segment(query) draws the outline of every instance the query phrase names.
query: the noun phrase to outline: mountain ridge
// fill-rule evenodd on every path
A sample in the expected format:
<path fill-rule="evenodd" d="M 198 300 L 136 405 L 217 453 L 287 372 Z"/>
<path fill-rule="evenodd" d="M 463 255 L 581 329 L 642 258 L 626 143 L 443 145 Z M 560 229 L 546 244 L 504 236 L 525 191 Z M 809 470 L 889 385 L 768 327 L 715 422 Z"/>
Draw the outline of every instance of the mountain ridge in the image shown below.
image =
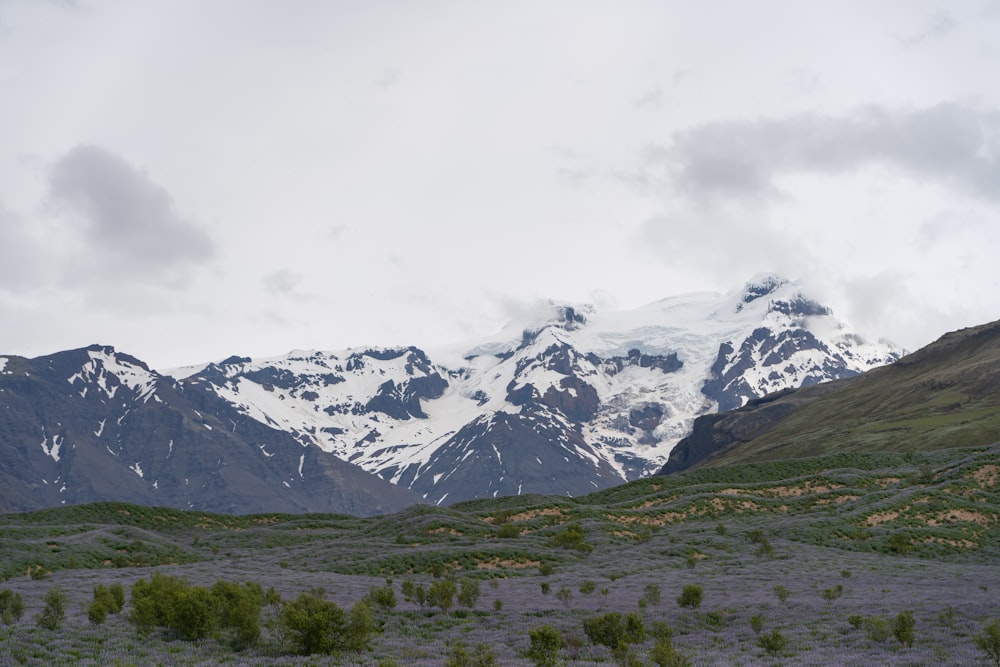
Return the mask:
<path fill-rule="evenodd" d="M 821 455 L 837 451 L 857 451 L 870 448 L 885 451 L 915 451 L 948 447 L 988 445 L 1000 441 L 1000 321 L 957 330 L 883 368 L 876 368 L 861 375 L 811 387 L 785 390 L 753 401 L 735 411 L 698 417 L 690 435 L 676 446 L 661 475 L 696 467 Z"/>

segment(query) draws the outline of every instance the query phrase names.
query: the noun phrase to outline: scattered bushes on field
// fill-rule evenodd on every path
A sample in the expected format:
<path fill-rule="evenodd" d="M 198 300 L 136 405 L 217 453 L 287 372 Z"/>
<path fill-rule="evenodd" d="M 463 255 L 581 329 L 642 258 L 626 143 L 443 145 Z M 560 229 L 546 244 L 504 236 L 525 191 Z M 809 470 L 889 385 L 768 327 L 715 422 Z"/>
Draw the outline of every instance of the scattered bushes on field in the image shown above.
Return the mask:
<path fill-rule="evenodd" d="M 157 627 L 163 628 L 173 635 L 186 640 L 196 640 L 206 636 L 218 628 L 229 631 L 232 643 L 237 647 L 244 647 L 257 641 L 260 635 L 259 616 L 267 596 L 272 604 L 277 595 L 271 588 L 266 595 L 258 583 L 239 584 L 220 580 L 210 588 L 190 585 L 186 579 L 154 572 L 149 581 L 141 579 L 133 585 L 131 593 L 132 611 L 129 618 L 143 634 Z"/>

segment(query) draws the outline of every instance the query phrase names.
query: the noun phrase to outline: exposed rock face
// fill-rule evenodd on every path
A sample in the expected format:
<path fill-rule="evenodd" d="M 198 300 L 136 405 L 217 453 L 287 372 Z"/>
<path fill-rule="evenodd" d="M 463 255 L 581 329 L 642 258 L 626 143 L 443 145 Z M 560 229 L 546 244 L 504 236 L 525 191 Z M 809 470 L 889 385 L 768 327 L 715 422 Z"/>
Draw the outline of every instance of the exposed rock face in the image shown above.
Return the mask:
<path fill-rule="evenodd" d="M 6 357 L 0 383 L 0 509 L 18 511 L 101 500 L 112 500 L 231 513 L 320 511 L 363 515 L 396 511 L 420 499 L 315 447 L 304 447 L 285 432 L 244 415 L 201 382 L 180 383 L 150 370 L 143 362 L 108 347 L 96 346 L 33 359 Z M 288 383 L 287 374 L 262 372 L 259 379 L 273 388 Z"/>

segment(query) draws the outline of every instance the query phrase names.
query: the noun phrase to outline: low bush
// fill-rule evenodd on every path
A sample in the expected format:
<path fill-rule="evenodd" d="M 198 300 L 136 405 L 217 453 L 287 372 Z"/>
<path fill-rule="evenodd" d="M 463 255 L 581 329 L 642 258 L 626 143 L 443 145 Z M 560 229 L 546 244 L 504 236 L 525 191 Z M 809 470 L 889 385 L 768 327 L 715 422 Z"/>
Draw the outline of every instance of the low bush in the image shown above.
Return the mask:
<path fill-rule="evenodd" d="M 498 663 L 494 653 L 490 646 L 484 643 L 477 643 L 470 652 L 463 643 L 459 642 L 452 646 L 445 667 L 497 667 Z"/>
<path fill-rule="evenodd" d="M 43 628 L 51 630 L 58 630 L 61 626 L 65 619 L 65 608 L 67 601 L 67 595 L 58 585 L 52 587 L 47 593 L 44 598 L 44 605 L 43 609 L 36 618 L 37 625 Z"/>
<path fill-rule="evenodd" d="M 559 631 L 551 625 L 543 625 L 529 631 L 529 647 L 526 655 L 532 662 L 535 667 L 555 667 L 558 663 L 558 654 L 562 643 Z"/>
<path fill-rule="evenodd" d="M 786 638 L 776 629 L 769 633 L 761 634 L 758 638 L 758 645 L 766 651 L 770 656 L 776 656 L 783 652 L 787 646 L 788 642 Z"/>
<path fill-rule="evenodd" d="M 6 625 L 11 625 L 22 618 L 24 611 L 24 604 L 22 596 L 20 594 L 9 589 L 0 591 L 0 619 Z"/>
<path fill-rule="evenodd" d="M 466 578 L 460 582 L 460 588 L 457 594 L 458 603 L 466 607 L 471 608 L 475 606 L 480 596 L 480 583 L 478 579 Z"/>
<path fill-rule="evenodd" d="M 867 617 L 864 621 L 864 629 L 869 639 L 879 642 L 885 642 L 891 634 L 891 627 L 887 620 L 880 617 Z"/>
<path fill-rule="evenodd" d="M 915 639 L 915 620 L 912 612 L 906 611 L 898 614 L 893 621 L 892 626 L 892 630 L 893 634 L 898 641 L 905 646 L 912 647 Z"/>
<path fill-rule="evenodd" d="M 624 615 L 618 612 L 610 612 L 602 615 L 588 618 L 583 620 L 583 630 L 592 644 L 606 646 L 613 649 L 620 644 L 642 643 L 646 638 L 646 630 L 643 620 L 637 613 L 633 612 Z"/>
<path fill-rule="evenodd" d="M 984 626 L 982 632 L 974 637 L 975 642 L 977 647 L 982 650 L 993 663 L 998 667 L 1000 667 L 1000 621 L 994 619 Z"/>
<path fill-rule="evenodd" d="M 701 605 L 703 597 L 703 587 L 696 584 L 688 584 L 683 587 L 681 594 L 677 598 L 677 604 L 682 607 L 687 608 L 696 608 Z"/>

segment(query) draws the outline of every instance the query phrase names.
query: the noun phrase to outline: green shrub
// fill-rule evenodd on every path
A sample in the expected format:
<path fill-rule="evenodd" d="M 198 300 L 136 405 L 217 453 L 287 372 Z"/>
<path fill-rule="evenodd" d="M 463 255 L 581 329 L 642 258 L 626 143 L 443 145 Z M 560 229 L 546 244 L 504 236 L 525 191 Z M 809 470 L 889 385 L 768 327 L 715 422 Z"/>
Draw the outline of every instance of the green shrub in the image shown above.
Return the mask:
<path fill-rule="evenodd" d="M 646 638 L 646 630 L 643 620 L 637 613 L 633 612 L 624 615 L 618 612 L 610 612 L 602 615 L 584 619 L 583 624 L 584 631 L 591 643 L 597 645 L 603 645 L 613 649 L 620 644 L 642 643 Z"/>
<path fill-rule="evenodd" d="M 405 580 L 400 587 L 405 600 L 413 602 L 422 607 L 428 606 L 430 604 L 428 592 L 423 585 L 415 584 L 411 581 Z"/>
<path fill-rule="evenodd" d="M 353 605 L 347 616 L 347 624 L 342 636 L 340 647 L 351 651 L 363 651 L 369 646 L 373 637 L 377 631 L 377 626 L 371 606 L 364 600 L 360 600 Z"/>
<path fill-rule="evenodd" d="M 51 630 L 56 630 L 60 628 L 65 618 L 65 608 L 67 600 L 67 595 L 58 585 L 52 587 L 47 593 L 44 598 L 44 608 L 36 618 L 36 622 L 38 626 Z"/>
<path fill-rule="evenodd" d="M 551 586 L 549 582 L 541 582 L 541 591 L 543 595 L 548 595 L 551 591 Z"/>
<path fill-rule="evenodd" d="M 454 580 L 450 579 L 440 579 L 433 582 L 428 589 L 427 593 L 427 597 L 429 605 L 439 607 L 444 614 L 450 609 L 454 602 L 455 597 L 457 593 L 457 586 Z"/>
<path fill-rule="evenodd" d="M 216 601 L 208 589 L 201 587 L 190 587 L 182 592 L 175 600 L 170 614 L 168 628 L 178 635 L 181 639 L 196 640 L 205 637 L 216 627 L 217 617 Z"/>
<path fill-rule="evenodd" d="M 22 618 L 24 611 L 24 604 L 22 596 L 20 594 L 9 589 L 0 591 L 0 619 L 6 625 L 11 625 Z"/>
<path fill-rule="evenodd" d="M 589 594 L 593 593 L 596 589 L 596 583 L 592 580 L 587 579 L 583 581 L 580 585 L 579 590 L 581 594 Z"/>
<path fill-rule="evenodd" d="M 257 641 L 260 635 L 259 616 L 265 600 L 265 595 L 260 586 L 252 583 L 242 585 L 219 580 L 213 585 L 211 592 L 215 605 L 219 626 L 231 630 L 233 644 L 240 647 L 249 645 Z"/>
<path fill-rule="evenodd" d="M 847 621 L 850 625 L 856 629 L 861 628 L 864 622 L 864 617 L 859 614 L 853 614 L 848 616 Z"/>
<path fill-rule="evenodd" d="M 657 639 L 649 655 L 650 662 L 657 667 L 690 667 L 690 661 L 688 657 L 678 652 L 668 637 L 667 639 Z"/>
<path fill-rule="evenodd" d="M 305 655 L 317 653 L 331 654 L 339 649 L 347 626 L 346 616 L 342 609 L 332 601 L 327 600 L 325 590 L 319 588 L 302 593 L 293 600 L 285 603 L 281 616 L 281 625 L 287 638 L 296 652 Z"/>
<path fill-rule="evenodd" d="M 509 539 L 518 538 L 521 533 L 521 529 L 518 525 L 510 523 L 503 523 L 500 527 L 496 535 L 500 538 Z"/>
<path fill-rule="evenodd" d="M 445 664 L 445 667 L 497 667 L 498 663 L 493 651 L 490 646 L 484 643 L 479 643 L 474 646 L 471 653 L 462 642 L 454 644 L 449 654 L 449 657 Z"/>
<path fill-rule="evenodd" d="M 888 547 L 893 553 L 904 554 L 911 552 L 913 550 L 913 546 L 906 534 L 899 532 L 893 533 L 888 542 Z"/>
<path fill-rule="evenodd" d="M 497 612 L 501 611 L 503 606 L 503 602 L 501 598 L 496 598 L 493 602 L 493 609 L 496 613 Z"/>
<path fill-rule="evenodd" d="M 867 617 L 864 622 L 865 632 L 869 639 L 880 642 L 885 642 L 891 634 L 891 628 L 888 621 L 880 617 Z"/>
<path fill-rule="evenodd" d="M 981 649 L 994 664 L 1000 667 L 1000 621 L 994 619 L 983 627 L 983 632 L 973 637 L 977 647 Z"/>
<path fill-rule="evenodd" d="M 154 572 L 148 582 L 142 578 L 133 585 L 131 592 L 132 611 L 129 618 L 141 633 L 146 633 L 157 627 L 171 627 L 174 616 L 174 608 L 181 595 L 190 587 L 186 579 Z"/>
<path fill-rule="evenodd" d="M 539 573 L 544 576 L 550 575 L 554 572 L 554 568 L 550 563 L 542 562 L 538 567 Z"/>
<path fill-rule="evenodd" d="M 480 596 L 480 583 L 478 579 L 466 578 L 460 582 L 460 589 L 457 595 L 458 603 L 463 606 L 471 608 L 475 606 Z"/>
<path fill-rule="evenodd" d="M 776 656 L 787 648 L 788 640 L 776 629 L 771 632 L 762 634 L 758 638 L 758 645 L 766 651 L 769 655 Z"/>
<path fill-rule="evenodd" d="M 688 584 L 683 587 L 681 594 L 677 597 L 677 604 L 682 607 L 689 608 L 696 608 L 701 605 L 703 597 L 703 590 L 702 586 L 695 584 Z"/>
<path fill-rule="evenodd" d="M 760 635 L 763 629 L 763 620 L 762 616 L 758 614 L 751 617 L 750 620 L 751 627 L 753 631 L 756 635 Z"/>
<path fill-rule="evenodd" d="M 558 655 L 561 644 L 561 637 L 559 631 L 551 625 L 543 625 L 529 631 L 530 644 L 526 655 L 536 667 L 556 667 L 558 660 Z"/>
<path fill-rule="evenodd" d="M 643 667 L 642 662 L 631 645 L 622 643 L 611 649 L 612 658 L 618 667 Z"/>
<path fill-rule="evenodd" d="M 659 605 L 661 601 L 661 592 L 659 586 L 655 584 L 648 584 L 644 587 L 644 591 L 640 601 L 640 605 L 644 606 L 648 605 L 655 606 Z"/>
<path fill-rule="evenodd" d="M 572 524 L 567 526 L 562 530 L 558 532 L 550 538 L 550 545 L 565 548 L 571 548 L 587 554 L 593 550 L 593 546 L 584 541 L 585 535 L 582 527 L 576 524 Z"/>
<path fill-rule="evenodd" d="M 821 594 L 822 598 L 829 603 L 833 602 L 841 597 L 843 593 L 843 584 L 839 584 L 834 587 L 824 589 Z"/>
<path fill-rule="evenodd" d="M 892 630 L 893 634 L 898 641 L 905 646 L 912 647 L 915 637 L 915 620 L 913 614 L 909 611 L 898 613 L 893 621 L 892 626 Z"/>
<path fill-rule="evenodd" d="M 562 587 L 556 592 L 556 596 L 558 600 L 567 606 L 572 598 L 573 594 L 571 590 L 567 587 Z"/>
<path fill-rule="evenodd" d="M 370 588 L 366 598 L 374 606 L 384 611 L 388 611 L 396 607 L 397 603 L 395 593 L 391 583 L 387 582 L 386 586 L 373 586 Z"/>
<path fill-rule="evenodd" d="M 787 588 L 780 584 L 775 584 L 773 587 L 773 591 L 775 595 L 782 604 L 786 603 L 790 597 L 790 592 Z"/>

